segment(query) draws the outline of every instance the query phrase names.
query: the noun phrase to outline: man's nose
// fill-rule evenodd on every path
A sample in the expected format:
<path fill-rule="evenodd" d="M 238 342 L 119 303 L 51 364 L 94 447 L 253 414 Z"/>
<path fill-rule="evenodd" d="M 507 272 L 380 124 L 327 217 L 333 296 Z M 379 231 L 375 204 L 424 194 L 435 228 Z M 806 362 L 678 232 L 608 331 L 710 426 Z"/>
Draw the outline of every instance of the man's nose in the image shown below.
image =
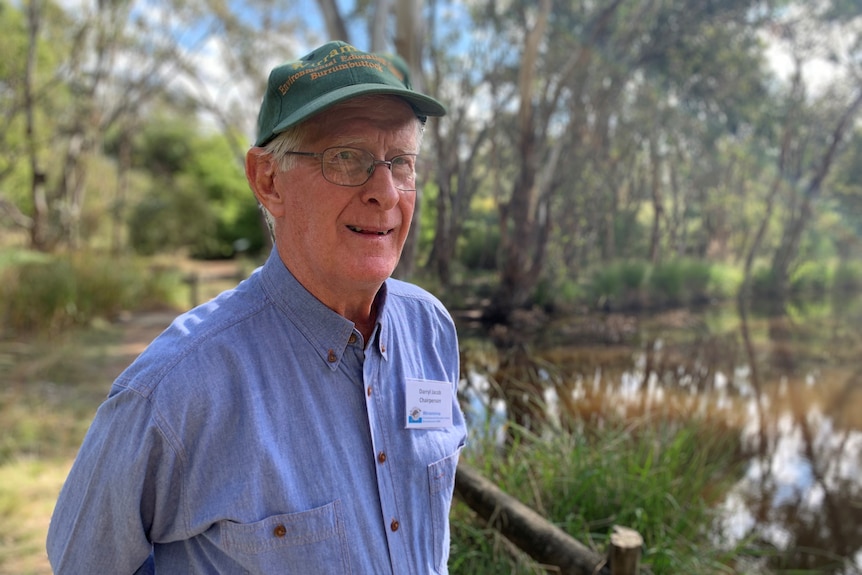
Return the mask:
<path fill-rule="evenodd" d="M 402 193 L 395 185 L 391 168 L 391 162 L 383 160 L 375 160 L 370 169 L 371 172 L 368 181 L 364 184 L 362 192 L 363 201 L 380 204 L 383 208 L 388 209 L 395 206 L 400 199 Z M 384 164 L 388 169 L 378 170 L 377 165 Z"/>

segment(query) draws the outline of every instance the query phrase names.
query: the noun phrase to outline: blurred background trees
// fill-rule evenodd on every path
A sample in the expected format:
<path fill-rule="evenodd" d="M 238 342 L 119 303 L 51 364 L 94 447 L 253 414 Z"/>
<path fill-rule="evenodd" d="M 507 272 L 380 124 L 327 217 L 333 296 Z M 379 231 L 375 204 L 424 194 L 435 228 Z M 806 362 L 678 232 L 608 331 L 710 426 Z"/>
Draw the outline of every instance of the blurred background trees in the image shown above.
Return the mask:
<path fill-rule="evenodd" d="M 132 254 L 184 253 L 201 259 L 265 253 L 269 244 L 242 173 L 242 157 L 252 141 L 257 110 L 269 68 L 335 36 L 367 50 L 398 52 L 411 67 L 415 85 L 449 105 L 449 115 L 429 123 L 421 166 L 423 182 L 413 237 L 397 273 L 424 277 L 446 291 L 485 275 L 486 317 L 504 321 L 514 310 L 533 305 L 556 305 L 572 295 L 615 306 L 623 292 L 600 285 L 610 269 L 627 269 L 618 283 L 648 281 L 649 271 L 682 260 L 738 269 L 741 291 L 786 297 L 802 275 L 841 277 L 854 286 L 862 223 L 862 131 L 862 6 L 855 2 L 620 0 L 602 3 L 556 0 L 386 1 L 253 2 L 104 0 L 60 3 L 49 0 L 0 1 L 0 244 L 46 252 L 98 252 L 110 257 Z"/>

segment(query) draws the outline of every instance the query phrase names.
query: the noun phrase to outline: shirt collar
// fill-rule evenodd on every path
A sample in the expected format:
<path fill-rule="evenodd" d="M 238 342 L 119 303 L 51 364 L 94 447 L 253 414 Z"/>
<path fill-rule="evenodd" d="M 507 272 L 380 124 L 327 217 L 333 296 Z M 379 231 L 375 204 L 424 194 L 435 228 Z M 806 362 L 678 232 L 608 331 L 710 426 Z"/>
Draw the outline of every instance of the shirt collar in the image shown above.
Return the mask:
<path fill-rule="evenodd" d="M 317 351 L 322 360 L 335 370 L 338 366 L 350 342 L 351 336 L 354 332 L 354 323 L 328 308 L 296 280 L 277 254 L 277 250 L 273 249 L 261 271 L 262 285 L 267 295 L 307 339 Z M 371 340 L 378 346 L 382 355 L 386 358 L 386 347 L 381 318 L 383 317 L 387 291 L 385 283 L 376 296 L 378 313 L 377 326 Z"/>

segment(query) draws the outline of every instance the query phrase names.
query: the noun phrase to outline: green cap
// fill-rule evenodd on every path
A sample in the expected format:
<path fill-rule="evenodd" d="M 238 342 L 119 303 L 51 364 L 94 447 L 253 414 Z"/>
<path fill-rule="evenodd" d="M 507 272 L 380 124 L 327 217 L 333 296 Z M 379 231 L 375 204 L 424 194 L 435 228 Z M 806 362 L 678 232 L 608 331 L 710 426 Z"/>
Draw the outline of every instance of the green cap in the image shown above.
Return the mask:
<path fill-rule="evenodd" d="M 366 53 L 344 42 L 334 41 L 319 47 L 297 61 L 284 64 L 272 70 L 259 114 L 256 146 L 263 146 L 278 134 L 333 105 L 358 96 L 377 94 L 397 95 L 407 101 L 420 118 L 446 115 L 445 107 L 434 99 L 412 90 L 406 64 L 397 56 Z"/>

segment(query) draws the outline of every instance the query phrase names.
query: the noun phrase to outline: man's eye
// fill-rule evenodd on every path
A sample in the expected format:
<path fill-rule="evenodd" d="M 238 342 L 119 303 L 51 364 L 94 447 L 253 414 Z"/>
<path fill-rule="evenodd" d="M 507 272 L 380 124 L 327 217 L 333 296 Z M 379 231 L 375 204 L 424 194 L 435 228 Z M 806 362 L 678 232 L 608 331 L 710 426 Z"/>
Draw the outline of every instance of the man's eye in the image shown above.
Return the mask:
<path fill-rule="evenodd" d="M 411 156 L 396 156 L 391 161 L 393 166 L 397 166 L 406 167 L 412 168 L 415 159 Z"/>
<path fill-rule="evenodd" d="M 334 156 L 334 159 L 342 161 L 354 161 L 357 156 L 356 152 L 351 150 L 343 149 L 337 151 Z"/>

